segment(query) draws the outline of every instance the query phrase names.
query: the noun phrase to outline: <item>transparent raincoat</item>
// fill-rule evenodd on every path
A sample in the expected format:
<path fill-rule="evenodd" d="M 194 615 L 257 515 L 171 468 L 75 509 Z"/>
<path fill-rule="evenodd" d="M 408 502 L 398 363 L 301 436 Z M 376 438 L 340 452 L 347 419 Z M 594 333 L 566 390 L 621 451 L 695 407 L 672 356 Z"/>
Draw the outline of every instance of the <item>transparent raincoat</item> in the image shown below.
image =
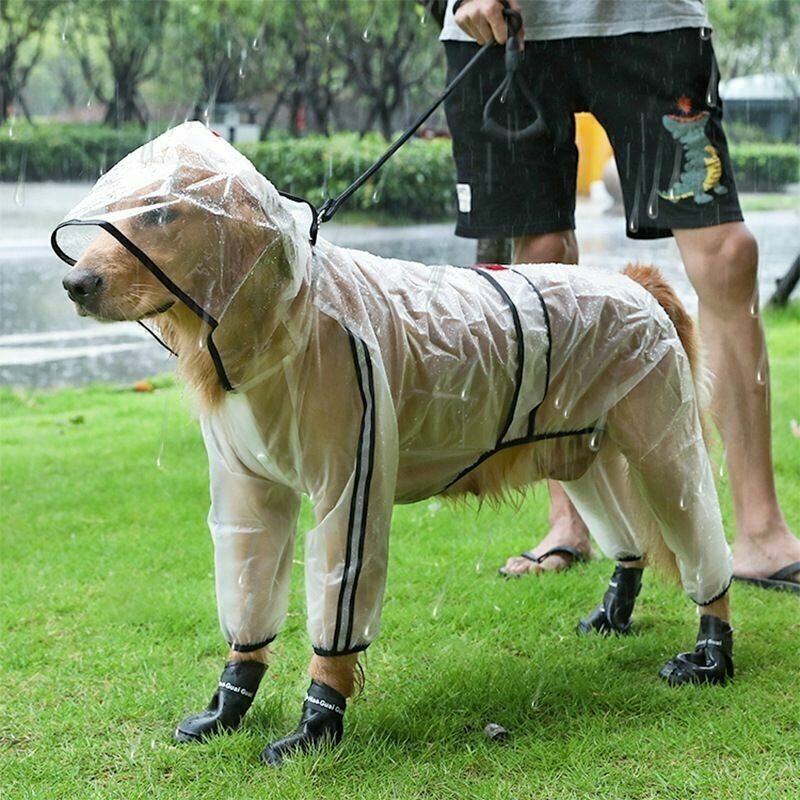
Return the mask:
<path fill-rule="evenodd" d="M 200 421 L 211 467 L 210 527 L 214 539 L 219 617 L 227 641 L 241 651 L 261 646 L 276 636 L 285 618 L 300 496 L 309 496 L 317 519 L 304 544 L 309 635 L 318 654 L 341 654 L 362 650 L 377 636 L 385 582 L 392 506 L 444 492 L 473 491 L 472 479 L 501 452 L 552 447 L 537 477 L 559 477 L 606 553 L 615 558 L 641 555 L 635 532 L 644 514 L 654 516 L 677 559 L 685 588 L 695 602 L 704 603 L 723 592 L 730 581 L 730 555 L 724 538 L 712 473 L 702 438 L 691 371 L 672 324 L 649 293 L 622 275 L 552 264 L 492 269 L 438 267 L 387 259 L 309 239 L 313 216 L 306 205 L 283 196 L 241 154 L 197 122 L 174 128 L 115 165 L 53 233 L 54 249 L 78 269 L 104 261 L 113 247 L 123 246 L 204 323 L 194 348 L 207 352 L 225 392 L 223 400 L 203 407 Z"/>

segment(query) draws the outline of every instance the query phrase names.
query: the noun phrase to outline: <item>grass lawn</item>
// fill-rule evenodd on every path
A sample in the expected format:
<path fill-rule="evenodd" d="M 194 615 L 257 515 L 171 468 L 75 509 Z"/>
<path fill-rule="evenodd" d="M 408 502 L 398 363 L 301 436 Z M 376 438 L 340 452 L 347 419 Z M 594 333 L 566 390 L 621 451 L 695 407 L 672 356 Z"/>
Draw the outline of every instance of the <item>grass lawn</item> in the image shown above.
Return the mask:
<path fill-rule="evenodd" d="M 350 704 L 345 743 L 336 751 L 297 759 L 276 772 L 260 764 L 261 747 L 294 727 L 307 681 L 302 568 L 295 569 L 290 616 L 256 704 L 239 733 L 201 746 L 176 746 L 170 736 L 175 723 L 207 702 L 225 658 L 214 607 L 211 544 L 204 525 L 208 499 L 205 458 L 200 436 L 179 390 L 167 384 L 151 394 L 104 387 L 47 394 L 0 392 L 0 522 L 2 526 L 2 592 L 0 598 L 4 690 L 0 699 L 0 798 L 170 798 L 579 798 L 792 798 L 800 798 L 800 597 L 735 586 L 737 679 L 728 687 L 668 689 L 656 676 L 663 661 L 692 644 L 697 627 L 693 607 L 677 588 L 647 578 L 637 617 L 640 635 L 624 639 L 579 639 L 574 622 L 598 602 L 613 565 L 601 560 L 559 576 L 506 581 L 496 578 L 496 566 L 531 543 L 545 525 L 547 502 L 540 490 L 518 510 L 452 509 L 434 500 L 396 509 L 383 633 L 366 655 L 367 689 Z M 776 471 L 783 505 L 795 530 L 800 532 L 800 440 L 790 434 L 790 419 L 800 417 L 800 305 L 768 316 L 772 368 Z M 488 722 L 499 722 L 511 732 L 506 743 L 491 742 L 482 731 Z M 722 495 L 730 528 L 730 500 L 723 472 Z M 300 524 L 307 531 L 311 519 L 307 506 Z"/>

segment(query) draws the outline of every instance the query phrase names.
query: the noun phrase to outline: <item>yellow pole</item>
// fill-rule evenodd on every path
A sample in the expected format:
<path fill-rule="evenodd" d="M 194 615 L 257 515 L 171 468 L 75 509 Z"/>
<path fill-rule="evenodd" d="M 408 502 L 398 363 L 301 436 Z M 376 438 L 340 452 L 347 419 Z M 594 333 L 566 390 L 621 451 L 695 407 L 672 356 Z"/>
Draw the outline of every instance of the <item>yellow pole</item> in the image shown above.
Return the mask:
<path fill-rule="evenodd" d="M 601 179 L 605 165 L 609 158 L 613 156 L 613 151 L 605 131 L 591 113 L 579 113 L 575 115 L 576 127 L 576 143 L 579 153 L 577 184 L 578 195 L 588 196 L 590 192 L 590 187 L 593 182 Z"/>

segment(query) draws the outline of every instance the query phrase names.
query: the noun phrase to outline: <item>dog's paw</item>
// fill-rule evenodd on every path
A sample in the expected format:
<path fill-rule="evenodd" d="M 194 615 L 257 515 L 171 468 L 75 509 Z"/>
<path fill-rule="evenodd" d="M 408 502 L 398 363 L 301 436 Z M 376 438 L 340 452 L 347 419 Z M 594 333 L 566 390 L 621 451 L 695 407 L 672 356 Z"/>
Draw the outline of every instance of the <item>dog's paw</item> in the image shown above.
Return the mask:
<path fill-rule="evenodd" d="M 734 677 L 734 665 L 732 655 L 732 628 L 728 623 L 717 617 L 702 615 L 700 622 L 700 628 L 694 652 L 682 653 L 666 663 L 660 671 L 660 676 L 672 686 L 688 684 L 723 684 Z"/>
<path fill-rule="evenodd" d="M 579 633 L 585 635 L 597 634 L 604 635 L 609 635 L 613 634 L 624 635 L 631 632 L 632 626 L 630 621 L 620 625 L 613 624 L 608 615 L 605 605 L 602 602 L 594 611 L 586 617 L 580 620 L 576 628 Z"/>
<path fill-rule="evenodd" d="M 621 635 L 631 633 L 631 618 L 637 597 L 641 589 L 642 569 L 622 567 L 617 565 L 601 603 L 593 612 L 578 623 L 576 631 L 585 635 L 596 633 L 607 635 L 612 633 Z"/>
<path fill-rule="evenodd" d="M 252 703 L 266 668 L 264 664 L 254 661 L 238 661 L 227 663 L 218 682 L 218 687 L 206 709 L 183 720 L 174 731 L 174 739 L 180 743 L 200 742 L 211 736 L 232 731 L 238 728 L 245 714 Z"/>
<path fill-rule="evenodd" d="M 346 707 L 346 698 L 330 686 L 312 680 L 304 702 L 301 718 L 297 729 L 290 735 L 267 746 L 262 753 L 262 761 L 271 766 L 280 766 L 286 757 L 295 753 L 308 751 L 326 744 L 334 746 L 340 742 L 343 735 L 343 718 Z"/>

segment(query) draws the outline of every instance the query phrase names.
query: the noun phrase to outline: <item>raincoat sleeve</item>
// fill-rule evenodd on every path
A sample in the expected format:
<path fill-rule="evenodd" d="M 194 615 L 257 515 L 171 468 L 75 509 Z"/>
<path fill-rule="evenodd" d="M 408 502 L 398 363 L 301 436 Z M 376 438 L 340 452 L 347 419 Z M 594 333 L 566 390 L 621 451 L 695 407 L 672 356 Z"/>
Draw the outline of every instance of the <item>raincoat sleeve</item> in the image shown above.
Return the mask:
<path fill-rule="evenodd" d="M 234 650 L 245 652 L 258 649 L 273 640 L 282 626 L 287 614 L 289 584 L 300 499 L 297 493 L 272 481 L 256 476 L 240 463 L 229 447 L 207 419 L 201 425 L 209 459 L 211 500 L 208 521 L 214 544 L 217 604 L 220 624 L 224 636 Z"/>
<path fill-rule="evenodd" d="M 380 361 L 362 340 L 349 336 L 355 380 L 341 380 L 340 386 L 350 387 L 331 398 L 331 406 L 346 403 L 347 409 L 332 409 L 327 425 L 344 428 L 334 434 L 341 447 L 332 448 L 311 495 L 318 524 L 306 537 L 305 568 L 309 634 L 314 651 L 319 655 L 342 655 L 364 650 L 378 634 L 386 579 L 389 533 L 398 466 L 398 442 L 396 418 L 387 380 Z M 342 372 L 350 366 L 342 364 Z"/>

